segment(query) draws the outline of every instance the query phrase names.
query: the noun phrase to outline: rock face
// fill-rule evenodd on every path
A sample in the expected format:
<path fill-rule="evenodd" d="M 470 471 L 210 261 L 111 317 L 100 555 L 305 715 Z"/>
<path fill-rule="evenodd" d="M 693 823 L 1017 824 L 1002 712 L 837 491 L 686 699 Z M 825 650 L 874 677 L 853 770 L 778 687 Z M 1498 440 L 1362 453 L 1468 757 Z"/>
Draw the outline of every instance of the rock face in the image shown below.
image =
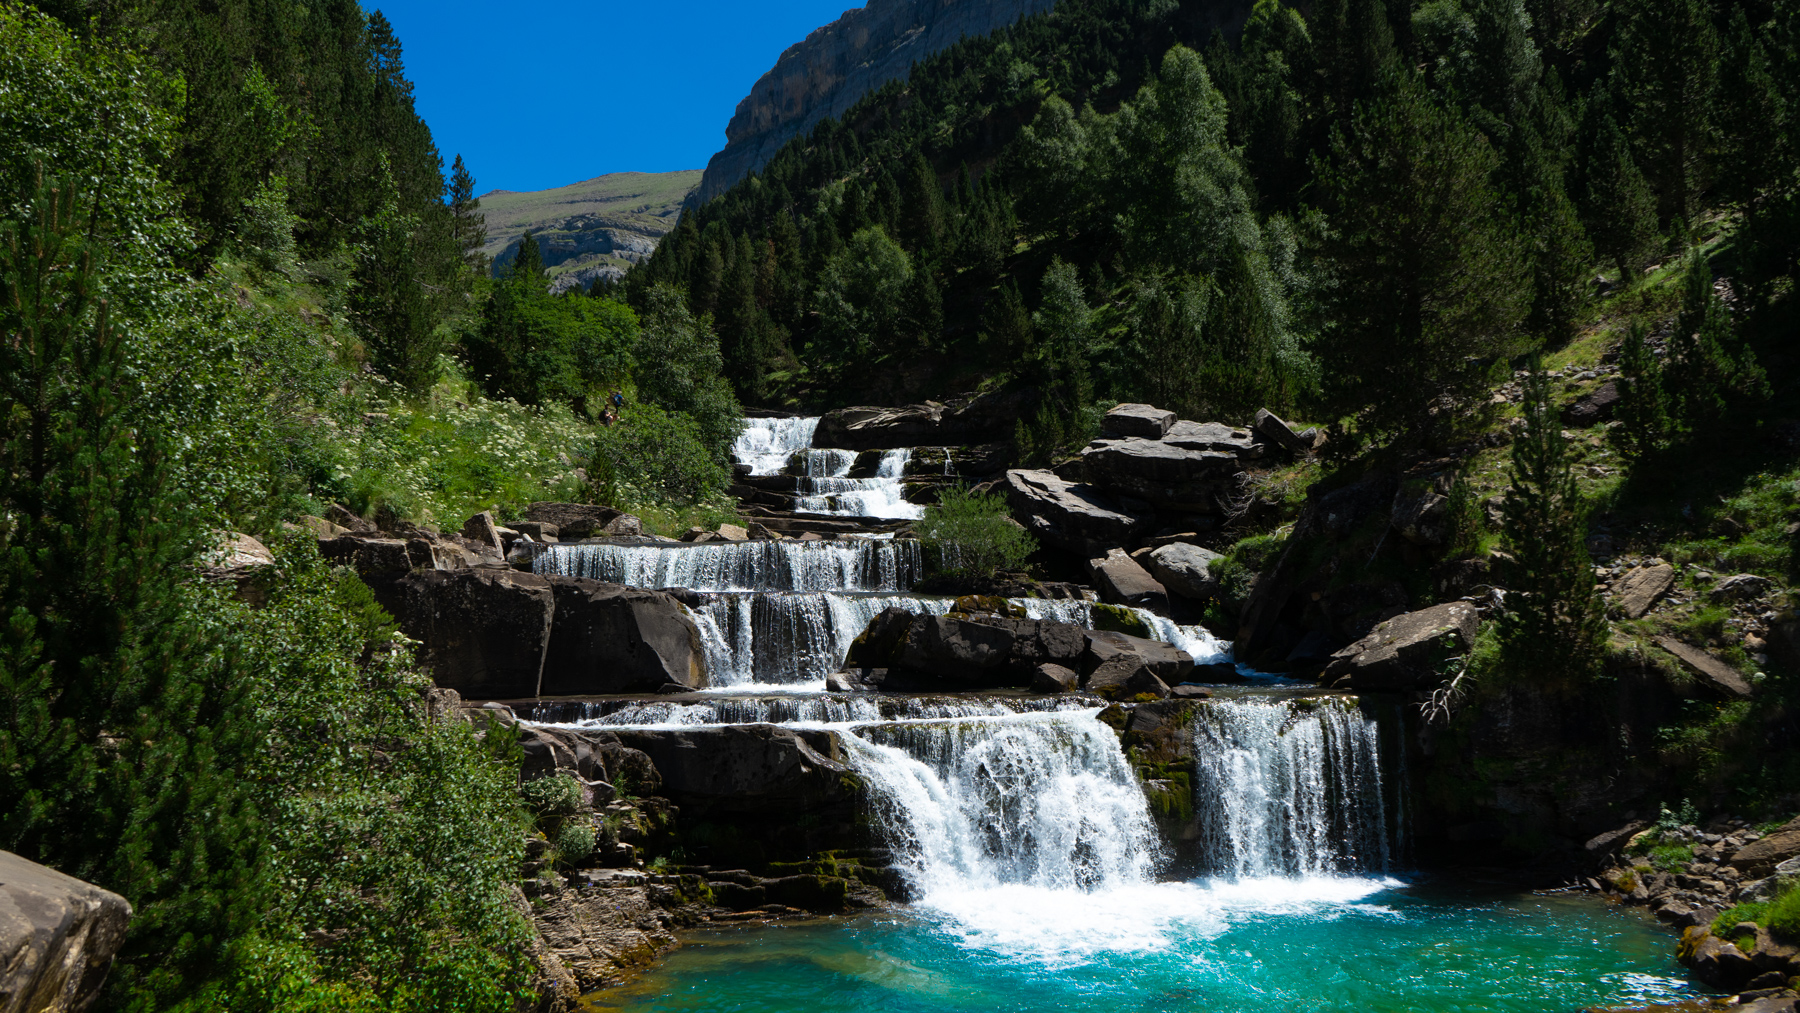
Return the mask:
<path fill-rule="evenodd" d="M 661 777 L 660 792 L 679 808 L 684 836 L 692 850 L 717 849 L 716 859 L 736 867 L 776 860 L 802 860 L 822 850 L 852 848 L 866 845 L 856 819 L 864 802 L 861 782 L 842 761 L 837 738 L 829 731 L 799 730 L 770 725 L 737 725 L 668 730 L 616 732 L 618 742 L 649 755 Z"/>
<path fill-rule="evenodd" d="M 698 632 L 678 601 L 666 593 L 636 590 L 582 578 L 548 577 L 499 568 L 451 571 L 419 570 L 401 578 L 400 625 L 405 634 L 423 643 L 426 661 L 437 684 L 471 698 L 506 698 L 585 693 L 653 692 L 669 682 L 696 689 L 706 683 Z"/>
<path fill-rule="evenodd" d="M 671 683 L 690 688 L 706 686 L 706 673 L 698 631 L 678 601 L 666 593 L 640 590 L 581 578 L 551 577 L 555 609 L 540 687 L 541 695 L 654 692 Z"/>
<path fill-rule="evenodd" d="M 0 852 L 0 1011 L 7 1013 L 80 1013 L 94 1002 L 126 933 L 132 910 L 122 897 L 7 852 Z"/>
<path fill-rule="evenodd" d="M 1473 604 L 1457 601 L 1398 616 L 1378 625 L 1370 635 L 1333 655 L 1321 680 L 1335 687 L 1350 688 L 1360 692 L 1405 690 L 1430 686 L 1440 679 L 1436 666 L 1446 658 L 1466 651 L 1474 640 L 1479 617 Z"/>
<path fill-rule="evenodd" d="M 1117 495 L 1141 499 L 1163 509 L 1209 514 L 1227 513 L 1224 504 L 1236 490 L 1237 475 L 1243 470 L 1236 452 L 1195 449 L 1161 439 L 1103 440 L 1093 442 L 1081 452 L 1083 472 L 1089 481 Z"/>
<path fill-rule="evenodd" d="M 574 540 L 606 534 L 606 526 L 621 516 L 622 511 L 609 507 L 591 504 L 540 501 L 531 503 L 524 514 L 527 520 L 554 525 L 558 528 L 559 537 L 564 540 Z"/>
<path fill-rule="evenodd" d="M 955 399 L 945 403 L 932 402 L 894 407 L 852 407 L 834 410 L 822 417 L 814 434 L 814 446 L 864 451 L 919 446 L 957 446 L 1009 439 L 1018 419 L 1037 402 L 1038 393 L 1030 388 Z"/>
<path fill-rule="evenodd" d="M 1800 818 L 1796 818 L 1757 841 L 1752 842 L 1731 855 L 1730 863 L 1748 878 L 1757 878 L 1769 875 L 1780 864 L 1800 855 Z"/>
<path fill-rule="evenodd" d="M 1193 667 L 1193 658 L 1167 644 L 1109 631 L 1088 630 L 1069 623 L 983 614 L 917 615 L 893 607 L 876 616 L 852 646 L 846 664 L 866 674 L 861 683 L 889 689 L 1030 687 L 1039 692 L 1056 692 L 1079 687 L 1107 696 L 1132 695 L 1143 691 L 1167 696 L 1167 686 L 1151 682 L 1178 683 Z M 1062 669 L 1077 674 L 1072 686 Z"/>
<path fill-rule="evenodd" d="M 909 75 L 912 64 L 967 37 L 982 37 L 1025 16 L 1051 8 L 1053 0 L 872 0 L 865 8 L 848 10 L 837 21 L 816 30 L 784 53 L 738 106 L 725 131 L 729 143 L 710 160 L 693 201 L 702 203 L 720 194 L 744 176 L 761 168 L 782 146 L 823 119 L 840 115 L 866 94 L 886 82 Z"/>
<path fill-rule="evenodd" d="M 1046 541 L 1087 558 L 1094 549 L 1102 552 L 1129 542 L 1152 523 L 1152 515 L 1146 510 L 1127 509 L 1104 492 L 1091 486 L 1066 480 L 1049 471 L 1029 470 L 1007 471 L 1007 495 L 1014 517 L 1033 533 Z"/>
<path fill-rule="evenodd" d="M 399 614 L 402 632 L 423 644 L 425 659 L 436 683 L 471 698 L 538 696 L 556 606 L 551 585 L 545 577 L 509 570 L 484 570 L 424 571 L 409 574 L 398 582 L 404 604 Z"/>

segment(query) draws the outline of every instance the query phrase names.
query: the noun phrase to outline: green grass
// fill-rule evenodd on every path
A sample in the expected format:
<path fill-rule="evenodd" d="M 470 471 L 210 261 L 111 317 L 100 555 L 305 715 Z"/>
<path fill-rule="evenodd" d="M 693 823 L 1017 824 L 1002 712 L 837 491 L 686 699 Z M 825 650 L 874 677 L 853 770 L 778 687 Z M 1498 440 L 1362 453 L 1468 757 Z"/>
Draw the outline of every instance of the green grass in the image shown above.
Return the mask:
<path fill-rule="evenodd" d="M 1711 930 L 1714 935 L 1725 939 L 1739 922 L 1749 921 L 1768 929 L 1771 933 L 1790 940 L 1800 940 L 1800 884 L 1790 884 L 1771 901 L 1737 905 L 1720 914 L 1712 923 Z"/>

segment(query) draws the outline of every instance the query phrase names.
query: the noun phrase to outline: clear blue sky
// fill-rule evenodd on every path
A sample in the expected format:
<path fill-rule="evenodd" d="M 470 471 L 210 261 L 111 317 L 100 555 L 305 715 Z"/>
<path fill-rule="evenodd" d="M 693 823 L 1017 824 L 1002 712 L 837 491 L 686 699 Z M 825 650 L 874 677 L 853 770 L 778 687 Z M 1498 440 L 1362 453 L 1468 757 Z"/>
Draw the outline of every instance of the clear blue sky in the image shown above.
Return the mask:
<path fill-rule="evenodd" d="M 699 169 L 725 143 L 724 128 L 739 101 L 782 51 L 862 0 L 776 0 L 772 2 L 613 0 L 503 4 L 450 0 L 363 0 L 366 10 L 380 9 L 394 25 L 402 43 L 407 73 L 416 86 L 417 107 L 430 126 L 447 168 L 459 151 L 476 178 L 478 193 L 494 189 L 535 190 L 564 185 L 609 172 Z"/>

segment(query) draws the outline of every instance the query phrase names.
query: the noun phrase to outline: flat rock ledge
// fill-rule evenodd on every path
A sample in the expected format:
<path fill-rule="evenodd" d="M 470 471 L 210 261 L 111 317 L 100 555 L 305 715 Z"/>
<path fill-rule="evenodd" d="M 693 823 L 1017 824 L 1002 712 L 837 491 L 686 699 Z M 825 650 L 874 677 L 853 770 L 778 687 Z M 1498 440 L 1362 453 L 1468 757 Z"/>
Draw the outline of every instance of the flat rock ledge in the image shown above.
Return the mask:
<path fill-rule="evenodd" d="M 96 999 L 124 937 L 133 911 L 123 897 L 7 852 L 0 852 L 0 1009 L 8 1013 L 78 1013 L 89 1008 Z"/>

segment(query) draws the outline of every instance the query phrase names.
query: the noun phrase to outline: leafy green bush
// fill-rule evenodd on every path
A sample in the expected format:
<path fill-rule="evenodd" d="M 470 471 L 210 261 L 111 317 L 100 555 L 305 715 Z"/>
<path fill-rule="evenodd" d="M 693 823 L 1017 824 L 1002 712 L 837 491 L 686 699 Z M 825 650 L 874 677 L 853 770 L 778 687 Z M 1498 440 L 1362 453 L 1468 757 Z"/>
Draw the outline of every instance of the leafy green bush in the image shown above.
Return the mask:
<path fill-rule="evenodd" d="M 1004 498 L 996 494 L 977 494 L 962 488 L 946 488 L 940 495 L 938 504 L 928 507 L 915 529 L 940 571 L 973 576 L 990 577 L 999 570 L 1020 568 L 1036 546 L 1031 535 L 1011 519 Z"/>
<path fill-rule="evenodd" d="M 571 865 L 577 864 L 591 855 L 594 851 L 596 840 L 595 830 L 591 823 L 581 820 L 571 820 L 566 822 L 556 831 L 551 840 L 560 862 Z"/>
<path fill-rule="evenodd" d="M 564 772 L 552 776 L 538 778 L 524 783 L 520 789 L 520 795 L 529 809 L 540 817 L 554 818 L 572 816 L 581 810 L 583 802 L 582 786 L 572 777 Z"/>
<path fill-rule="evenodd" d="M 694 503 L 722 492 L 731 480 L 730 468 L 710 453 L 699 425 L 688 415 L 669 412 L 654 404 L 639 403 L 628 406 L 619 422 L 595 429 L 588 471 L 597 496 L 605 503 L 628 503 L 640 501 Z"/>

